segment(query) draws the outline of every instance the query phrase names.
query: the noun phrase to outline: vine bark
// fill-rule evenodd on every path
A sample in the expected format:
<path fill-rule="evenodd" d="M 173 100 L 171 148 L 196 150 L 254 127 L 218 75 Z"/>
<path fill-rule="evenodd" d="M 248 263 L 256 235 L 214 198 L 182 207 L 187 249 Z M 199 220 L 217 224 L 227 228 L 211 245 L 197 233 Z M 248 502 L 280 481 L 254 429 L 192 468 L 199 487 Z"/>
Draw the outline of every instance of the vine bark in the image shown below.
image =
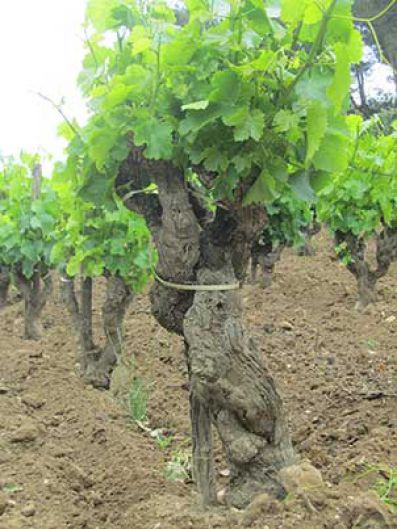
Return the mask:
<path fill-rule="evenodd" d="M 243 326 L 240 291 L 201 291 L 194 294 L 165 286 L 156 281 L 151 291 L 152 312 L 163 327 L 185 337 L 191 392 L 190 396 L 193 440 L 194 477 L 204 502 L 208 504 L 215 502 L 215 486 L 211 434 L 211 424 L 215 425 L 223 442 L 231 471 L 228 499 L 232 505 L 245 507 L 256 494 L 266 491 L 280 497 L 286 494 L 277 471 L 295 461 L 281 399 L 256 347 Z M 167 162 L 146 161 L 138 149 L 134 149 L 131 155 L 123 165 L 116 180 L 116 188 L 128 207 L 144 215 L 151 230 L 159 254 L 157 274 L 167 281 L 178 283 L 197 282 L 201 284 L 234 284 L 244 278 L 249 260 L 251 247 L 266 219 L 263 206 L 218 208 L 214 217 L 203 214 L 179 170 Z M 139 196 L 131 193 L 149 182 L 152 177 L 158 186 L 158 197 Z"/>
<path fill-rule="evenodd" d="M 95 344 L 93 336 L 92 313 L 92 279 L 86 277 L 82 279 L 80 297 L 80 302 L 76 295 L 73 278 L 62 277 L 62 298 L 72 318 L 73 325 L 79 339 L 80 351 L 79 355 L 80 373 L 85 382 L 89 383 L 98 388 L 109 389 L 111 381 L 111 375 L 117 363 L 122 351 L 123 322 L 127 308 L 133 297 L 129 288 L 121 277 L 108 275 L 107 279 L 105 297 L 102 307 L 102 319 L 104 332 L 106 339 L 104 347 L 100 347 Z"/>
<path fill-rule="evenodd" d="M 337 231 L 335 235 L 335 243 L 342 249 L 339 254 L 339 258 L 347 257 L 347 268 L 354 276 L 357 282 L 358 294 L 358 298 L 355 309 L 362 310 L 370 304 L 376 302 L 376 294 L 375 289 L 377 281 L 381 278 L 386 275 L 392 262 L 397 258 L 397 228 L 391 228 L 385 225 L 383 230 L 375 236 L 376 250 L 376 268 L 372 269 L 366 255 L 367 243 L 362 237 L 355 236 L 354 234 Z"/>

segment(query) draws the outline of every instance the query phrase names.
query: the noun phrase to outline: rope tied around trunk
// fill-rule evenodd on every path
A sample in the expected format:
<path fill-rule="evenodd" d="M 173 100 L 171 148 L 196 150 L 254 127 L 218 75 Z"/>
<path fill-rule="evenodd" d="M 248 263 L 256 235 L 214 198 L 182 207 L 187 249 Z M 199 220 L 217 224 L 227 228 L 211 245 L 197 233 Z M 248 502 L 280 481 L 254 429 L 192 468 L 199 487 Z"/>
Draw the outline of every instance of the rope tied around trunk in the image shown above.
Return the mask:
<path fill-rule="evenodd" d="M 240 287 L 240 283 L 219 284 L 215 285 L 198 284 L 188 283 L 177 283 L 165 280 L 162 278 L 153 270 L 154 277 L 158 282 L 164 286 L 178 290 L 189 291 L 225 291 L 238 290 Z"/>

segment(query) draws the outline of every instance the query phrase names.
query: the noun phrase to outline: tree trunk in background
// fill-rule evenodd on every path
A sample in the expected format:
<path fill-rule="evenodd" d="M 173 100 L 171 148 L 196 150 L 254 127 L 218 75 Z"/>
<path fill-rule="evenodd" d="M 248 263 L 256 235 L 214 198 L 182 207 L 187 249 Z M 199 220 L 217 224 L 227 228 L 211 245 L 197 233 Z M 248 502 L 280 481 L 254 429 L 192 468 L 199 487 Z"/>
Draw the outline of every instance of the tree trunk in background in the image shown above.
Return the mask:
<path fill-rule="evenodd" d="M 52 280 L 49 274 L 41 278 L 39 271 L 35 271 L 31 279 L 27 279 L 20 273 L 15 273 L 15 281 L 17 287 L 23 296 L 25 304 L 25 313 L 24 322 L 25 328 L 24 335 L 25 339 L 29 339 L 36 340 L 40 339 L 41 334 L 40 323 L 40 317 L 49 296 L 52 290 Z M 43 280 L 43 286 L 41 283 Z"/>
<path fill-rule="evenodd" d="M 107 278 L 106 293 L 105 299 L 102 308 L 102 315 L 104 331 L 106 338 L 106 343 L 100 359 L 100 364 L 104 370 L 112 368 L 117 364 L 122 352 L 123 330 L 123 323 L 126 311 L 133 298 L 133 295 L 130 289 L 123 279 L 117 276 L 111 276 Z"/>
<path fill-rule="evenodd" d="M 40 289 L 40 277 L 37 271 L 35 272 L 32 278 L 28 294 L 25 297 L 25 339 L 34 339 L 36 340 L 40 338 L 40 334 L 39 319 L 41 310 Z"/>
<path fill-rule="evenodd" d="M 0 309 L 6 306 L 7 302 L 9 286 L 10 286 L 10 276 L 8 267 L 6 267 L 2 265 L 0 265 Z"/>
<path fill-rule="evenodd" d="M 358 294 L 358 299 L 355 305 L 356 309 L 360 311 L 364 309 L 370 304 L 376 302 L 376 293 L 375 291 L 376 281 L 368 271 L 366 267 L 361 270 L 361 272 L 356 278 L 357 282 Z"/>
<path fill-rule="evenodd" d="M 336 246 L 346 245 L 346 249 L 339 253 L 338 257 L 342 260 L 347 257 L 349 259 L 346 266 L 356 279 L 358 288 L 358 300 L 356 304 L 356 309 L 362 310 L 370 304 L 376 301 L 376 294 L 375 290 L 377 281 L 381 278 L 386 275 L 392 262 L 397 258 L 397 228 L 391 228 L 385 225 L 382 231 L 376 235 L 376 260 L 377 264 L 376 268 L 372 270 L 366 258 L 367 241 L 350 233 L 345 233 L 338 230 L 335 234 L 335 242 Z"/>
<path fill-rule="evenodd" d="M 41 263 L 37 263 L 36 267 L 31 278 L 27 278 L 22 274 L 22 270 L 15 271 L 15 281 L 17 286 L 24 298 L 25 306 L 25 319 L 24 317 L 25 328 L 24 337 L 27 339 L 39 340 L 41 333 L 39 319 L 43 309 L 52 290 L 52 279 L 48 271 L 43 272 L 43 268 Z M 41 190 L 42 178 L 42 168 L 40 164 L 36 164 L 33 169 L 32 174 L 32 187 L 31 189 L 32 203 L 39 199 Z M 43 286 L 40 282 L 43 281 Z"/>
<path fill-rule="evenodd" d="M 251 254 L 251 279 L 254 284 L 257 279 L 257 270 L 259 266 L 261 273 L 259 283 L 262 288 L 267 288 L 271 286 L 275 265 L 280 259 L 283 248 L 281 245 L 274 249 L 271 243 L 263 245 L 256 242 L 252 245 Z"/>
<path fill-rule="evenodd" d="M 89 351 L 95 349 L 93 338 L 92 315 L 92 307 L 93 285 L 92 277 L 83 277 L 81 281 L 81 335 L 84 346 L 83 351 Z M 84 353 L 81 362 L 82 371 L 85 371 L 86 367 Z"/>
<path fill-rule="evenodd" d="M 131 290 L 120 277 L 111 276 L 107 277 L 105 300 L 102 307 L 103 328 L 106 339 L 105 346 L 101 348 L 95 345 L 93 337 L 92 312 L 92 304 L 93 284 L 91 278 L 83 278 L 81 283 L 80 304 L 77 299 L 74 288 L 74 280 L 66 277 L 62 279 L 62 297 L 72 317 L 73 325 L 78 336 L 80 347 L 79 360 L 81 377 L 88 383 L 98 388 L 109 389 L 111 381 L 111 375 L 121 353 L 122 343 L 122 326 L 126 310 L 132 298 Z"/>

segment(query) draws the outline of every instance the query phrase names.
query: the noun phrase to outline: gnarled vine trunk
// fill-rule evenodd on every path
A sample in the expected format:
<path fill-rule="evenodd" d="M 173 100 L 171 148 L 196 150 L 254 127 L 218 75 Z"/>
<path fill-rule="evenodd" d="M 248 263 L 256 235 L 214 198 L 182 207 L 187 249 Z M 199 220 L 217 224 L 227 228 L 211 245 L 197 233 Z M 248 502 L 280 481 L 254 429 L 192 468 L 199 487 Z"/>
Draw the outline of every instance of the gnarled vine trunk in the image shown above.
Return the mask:
<path fill-rule="evenodd" d="M 106 338 L 105 344 L 102 348 L 96 345 L 93 338 L 92 315 L 92 278 L 83 278 L 81 283 L 80 302 L 78 300 L 75 292 L 73 279 L 66 277 L 62 278 L 62 297 L 72 317 L 73 324 L 79 339 L 80 352 L 79 356 L 80 372 L 83 379 L 95 387 L 106 389 L 110 388 L 111 376 L 121 354 L 122 344 L 122 330 L 123 322 L 127 308 L 132 299 L 132 293 L 121 277 L 108 275 L 107 280 L 105 297 L 102 307 L 102 317 L 104 333 Z"/>
<path fill-rule="evenodd" d="M 21 293 L 23 297 L 25 305 L 24 324 L 24 335 L 25 339 L 39 340 L 41 335 L 40 320 L 41 314 L 52 291 L 52 279 L 50 274 L 48 273 L 42 277 L 39 271 L 35 270 L 33 274 L 32 278 L 28 279 L 21 273 L 17 271 L 15 274 L 15 283 L 18 289 Z"/>
<path fill-rule="evenodd" d="M 315 209 L 316 208 L 312 208 L 313 218 L 309 225 L 301 229 L 303 236 L 303 243 L 298 249 L 297 254 L 300 256 L 312 256 L 315 254 L 315 250 L 311 242 L 312 238 L 321 231 L 321 223 L 318 222 L 317 217 L 317 213 Z"/>
<path fill-rule="evenodd" d="M 238 209 L 218 208 L 214 218 L 203 215 L 185 182 L 182 173 L 169 163 L 146 161 L 136 148 L 129 158 L 121 167 L 116 184 L 119 194 L 144 188 L 153 178 L 158 186 L 158 198 L 130 193 L 125 201 L 128 207 L 144 215 L 152 233 L 159 255 L 157 274 L 164 280 L 174 284 L 170 287 L 157 280 L 151 292 L 153 313 L 163 327 L 184 336 L 187 347 L 186 352 L 191 381 L 191 413 L 193 442 L 194 478 L 205 503 L 214 503 L 216 495 L 212 448 L 211 425 L 215 425 L 223 442 L 231 471 L 228 498 L 231 504 L 242 507 L 248 504 L 256 494 L 266 491 L 281 498 L 285 492 L 278 475 L 280 469 L 293 463 L 294 457 L 281 400 L 269 373 L 263 364 L 261 357 L 243 325 L 240 294 L 234 287 L 244 277 L 250 256 L 251 245 L 262 228 L 266 218 L 263 207 L 252 206 Z M 180 286 L 190 282 L 207 285 L 207 290 L 180 291 Z"/>
<path fill-rule="evenodd" d="M 238 507 L 245 507 L 254 496 L 265 491 L 280 498 L 284 496 L 285 491 L 277 473 L 280 469 L 293 463 L 294 457 L 280 396 L 277 392 L 273 380 L 264 365 L 259 352 L 242 323 L 242 307 L 239 291 L 196 292 L 193 304 L 185 316 L 184 325 L 185 338 L 189 346 L 188 353 L 191 370 L 192 392 L 208 410 L 224 445 L 231 474 L 228 499 L 231 504 Z M 205 284 L 233 283 L 236 279 L 233 267 L 226 262 L 219 270 L 202 267 L 198 273 L 199 282 Z"/>
<path fill-rule="evenodd" d="M 254 242 L 251 251 L 251 279 L 254 284 L 257 279 L 257 270 L 259 266 L 261 275 L 259 281 L 261 288 L 267 288 L 271 286 L 275 265 L 280 259 L 284 247 L 280 245 L 273 249 L 273 243 L 261 244 L 258 242 Z"/>
<path fill-rule="evenodd" d="M 375 239 L 376 245 L 376 268 L 372 269 L 366 258 L 367 243 L 364 239 L 351 233 L 345 233 L 338 230 L 335 234 L 335 244 L 341 248 L 339 255 L 340 259 L 347 258 L 347 268 L 354 276 L 357 282 L 358 294 L 358 299 L 356 305 L 356 310 L 362 310 L 370 304 L 376 301 L 376 294 L 375 289 L 377 281 L 381 278 L 386 275 L 392 262 L 397 258 L 397 228 L 391 228 L 385 225 L 381 232 L 377 234 Z M 344 244 L 345 250 L 342 249 Z"/>

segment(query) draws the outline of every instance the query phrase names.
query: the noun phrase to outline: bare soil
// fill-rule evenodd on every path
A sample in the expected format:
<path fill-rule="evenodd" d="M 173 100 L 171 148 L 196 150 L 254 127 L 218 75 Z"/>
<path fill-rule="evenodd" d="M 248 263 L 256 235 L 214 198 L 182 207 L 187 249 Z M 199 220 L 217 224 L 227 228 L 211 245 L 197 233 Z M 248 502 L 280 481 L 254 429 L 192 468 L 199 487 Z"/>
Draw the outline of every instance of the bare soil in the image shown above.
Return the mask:
<path fill-rule="evenodd" d="M 150 314 L 149 303 L 145 295 L 138 296 L 131 305 L 126 321 L 126 338 L 123 362 L 115 374 L 113 392 L 98 391 L 83 385 L 77 374 L 76 361 L 77 344 L 67 312 L 55 295 L 43 314 L 44 334 L 39 342 L 23 340 L 23 303 L 15 300 L 1 312 L 0 325 L 0 529 L 199 529 L 232 527 L 270 529 L 385 529 L 397 526 L 397 516 L 375 494 L 397 468 L 397 271 L 395 266 L 378 285 L 379 302 L 362 313 L 354 311 L 356 292 L 353 277 L 333 258 L 329 239 L 322 233 L 313 241 L 318 253 L 312 257 L 298 257 L 291 250 L 285 253 L 276 268 L 273 285 L 264 291 L 250 284 L 243 289 L 247 323 L 277 381 L 287 407 L 296 450 L 322 472 L 324 486 L 314 490 L 298 491 L 280 503 L 263 496 L 244 513 L 221 506 L 206 512 L 199 506 L 193 483 L 166 479 L 164 469 L 173 454 L 187 454 L 189 447 L 188 395 L 182 343 L 178 337 L 169 335 L 158 326 Z M 126 400 L 133 376 L 139 376 L 149 390 L 148 417 L 150 430 L 163 429 L 174 438 L 169 448 L 160 447 L 150 435 L 131 421 Z M 224 458 L 217 442 L 217 461 L 219 490 L 227 484 Z M 102 290 L 100 284 L 96 291 L 95 316 L 96 332 L 100 334 L 100 305 Z M 391 499 L 397 501 L 396 492 L 391 491 Z"/>

